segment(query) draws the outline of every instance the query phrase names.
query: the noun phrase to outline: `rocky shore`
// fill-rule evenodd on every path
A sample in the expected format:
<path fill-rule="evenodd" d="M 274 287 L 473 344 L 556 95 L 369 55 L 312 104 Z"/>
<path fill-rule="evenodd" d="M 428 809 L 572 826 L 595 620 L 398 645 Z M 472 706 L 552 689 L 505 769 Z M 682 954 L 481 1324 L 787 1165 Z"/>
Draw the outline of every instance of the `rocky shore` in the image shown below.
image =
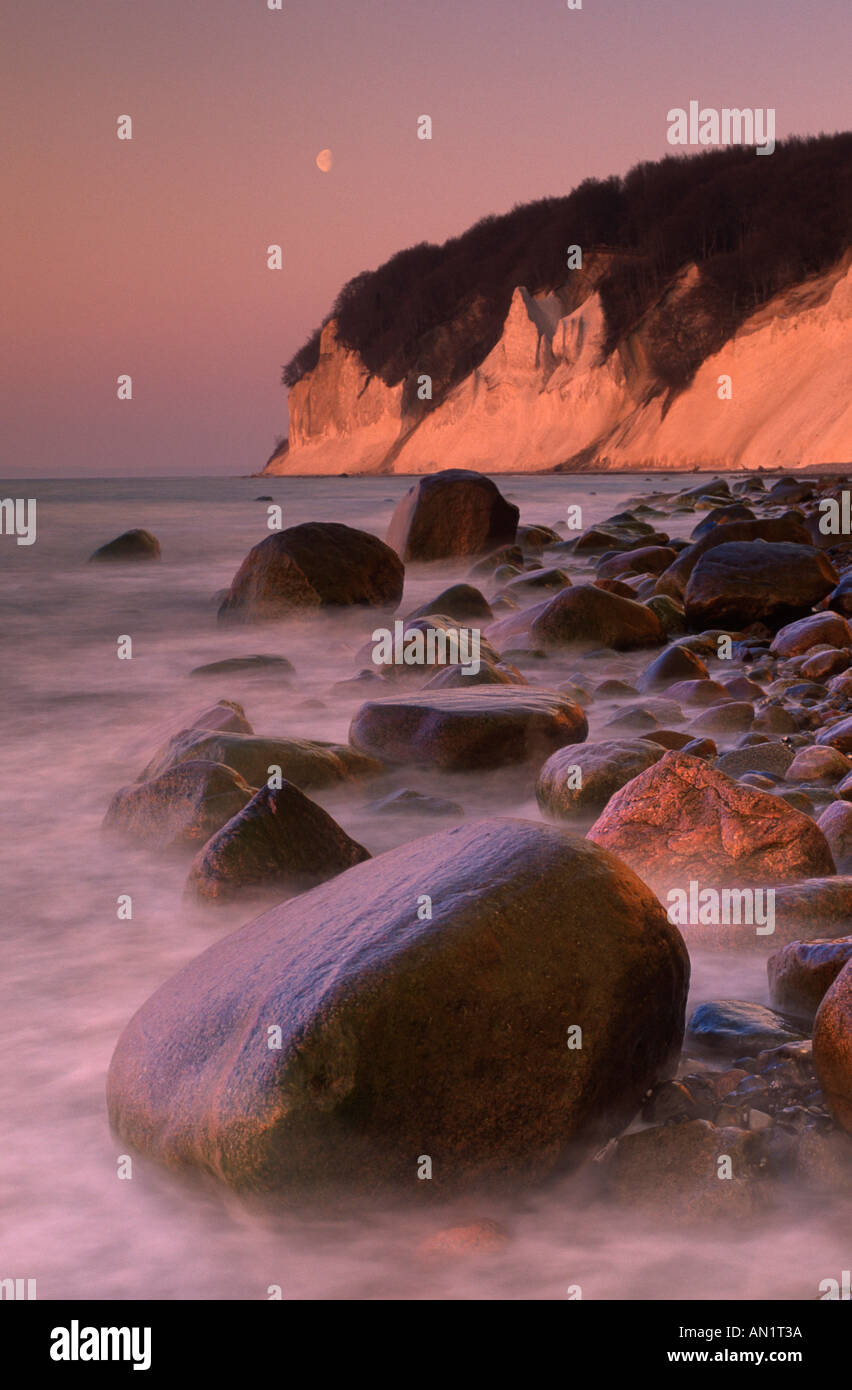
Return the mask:
<path fill-rule="evenodd" d="M 200 1169 L 238 1189 L 300 1196 L 349 1191 L 380 1197 L 512 1190 L 575 1170 L 606 1199 L 691 1221 L 758 1217 L 799 1188 L 826 1202 L 852 1185 L 852 540 L 835 525 L 846 486 L 841 478 L 710 478 L 690 490 L 652 491 L 594 527 L 521 516 L 488 478 L 457 469 L 419 480 L 399 505 L 386 539 L 322 521 L 277 532 L 253 548 L 217 605 L 224 647 L 204 678 L 223 683 L 253 659 L 257 678 L 299 684 L 286 652 L 288 624 L 313 624 L 318 644 L 327 640 L 325 618 L 345 614 L 361 656 L 339 683 L 357 700 L 347 743 L 291 737 L 283 694 L 281 724 L 256 730 L 248 709 L 225 688 L 161 745 L 106 810 L 105 831 L 156 856 L 187 856 L 185 910 L 209 914 L 213 944 L 146 1001 L 119 1039 L 108 1076 L 109 1119 L 124 1145 L 177 1169 Z M 764 993 L 687 1002 L 691 959 L 718 953 L 767 968 Z M 362 797 L 368 827 L 389 815 L 407 827 L 404 841 L 390 851 L 321 803 L 341 792 Z M 465 782 L 510 789 L 517 815 L 468 815 Z M 228 634 L 249 624 L 279 651 L 254 658 L 229 657 Z M 402 660 L 375 662 L 376 633 L 403 617 Z M 411 576 L 434 581 L 434 598 L 409 607 L 402 598 Z M 476 668 L 457 638 L 461 628 L 475 635 Z M 221 913 L 244 924 L 216 938 Z"/>

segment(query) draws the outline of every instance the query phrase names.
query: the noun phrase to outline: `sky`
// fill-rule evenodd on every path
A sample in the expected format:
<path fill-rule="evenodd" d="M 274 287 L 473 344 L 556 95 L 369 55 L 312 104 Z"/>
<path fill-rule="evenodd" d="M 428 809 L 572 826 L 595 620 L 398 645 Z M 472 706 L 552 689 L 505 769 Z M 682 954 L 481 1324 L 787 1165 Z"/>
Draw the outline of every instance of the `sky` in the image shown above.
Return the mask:
<path fill-rule="evenodd" d="M 483 216 L 667 154 L 667 111 L 696 99 L 704 106 L 775 107 L 778 136 L 852 129 L 852 4 L 835 0 L 583 0 L 579 11 L 563 0 L 282 0 L 278 11 L 265 0 L 31 0 L 6 6 L 0 26 L 0 120 L 2 124 L 0 442 L 2 476 L 242 475 L 258 471 L 288 426 L 281 367 L 325 316 L 343 282 L 416 241 L 444 241 Z M 282 246 L 282 270 L 267 268 L 267 247 Z M 117 377 L 132 378 L 132 400 L 117 400 Z M 432 119 L 432 141 L 417 139 L 418 116 Z M 117 139 L 118 117 L 132 117 L 132 140 Z M 333 168 L 321 173 L 315 156 L 330 148 Z"/>

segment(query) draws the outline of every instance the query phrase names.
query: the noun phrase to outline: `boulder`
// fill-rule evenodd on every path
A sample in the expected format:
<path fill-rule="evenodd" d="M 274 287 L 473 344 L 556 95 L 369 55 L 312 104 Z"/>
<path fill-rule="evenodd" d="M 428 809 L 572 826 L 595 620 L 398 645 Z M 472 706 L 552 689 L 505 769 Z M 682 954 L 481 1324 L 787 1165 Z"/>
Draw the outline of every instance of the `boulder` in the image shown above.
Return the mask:
<path fill-rule="evenodd" d="M 643 692 L 663 688 L 682 681 L 703 680 L 708 678 L 708 670 L 703 661 L 694 653 L 687 648 L 676 645 L 672 645 L 658 655 L 641 673 L 636 682 L 638 689 Z"/>
<path fill-rule="evenodd" d="M 210 761 L 224 764 L 238 773 L 251 787 L 260 787 L 269 780 L 271 767 L 281 767 L 282 778 L 304 789 L 324 787 L 360 775 L 366 775 L 379 770 L 378 765 L 349 747 L 297 739 L 281 739 L 189 729 L 177 734 L 159 749 L 138 780 L 147 781 L 187 761 Z"/>
<path fill-rule="evenodd" d="M 589 726 L 581 706 L 559 692 L 500 685 L 454 690 L 422 692 L 416 695 L 365 702 L 351 723 L 350 739 L 355 748 L 391 764 L 411 763 L 458 771 L 494 767 L 520 762 L 542 763 L 557 748 L 584 740 Z"/>
<path fill-rule="evenodd" d="M 280 789 L 261 788 L 243 809 L 213 834 L 196 856 L 186 881 L 187 894 L 200 902 L 218 904 L 275 890 L 278 895 L 293 895 L 322 882 L 371 857 L 368 851 L 348 835 L 326 811 L 287 781 Z"/>
<path fill-rule="evenodd" d="M 442 591 L 435 599 L 424 603 L 407 615 L 406 622 L 435 615 L 442 615 L 446 618 L 457 623 L 472 620 L 491 620 L 493 616 L 491 606 L 477 587 L 464 583 L 457 583 Z"/>
<path fill-rule="evenodd" d="M 393 550 L 374 535 L 337 523 L 305 523 L 268 536 L 248 552 L 219 608 L 219 621 L 250 623 L 287 618 L 326 609 L 359 606 L 396 610 L 403 593 L 404 567 Z"/>
<path fill-rule="evenodd" d="M 682 940 L 646 887 L 619 861 L 558 828 L 509 819 L 468 824 L 391 850 L 272 910 L 216 943 L 160 987 L 129 1022 L 114 1051 L 106 1087 L 110 1120 L 122 1143 L 175 1168 L 200 1168 L 237 1188 L 301 1194 L 332 1189 L 411 1190 L 420 1154 L 434 1159 L 432 1192 L 540 1178 L 570 1158 L 581 1158 L 628 1123 L 651 1085 L 674 1065 L 681 1040 L 689 966 Z M 566 1029 L 582 1029 L 582 1047 L 569 1047 Z"/>
<path fill-rule="evenodd" d="M 551 755 L 541 769 L 536 788 L 538 803 L 544 813 L 555 818 L 569 818 L 579 810 L 601 811 L 613 794 L 641 772 L 652 766 L 662 758 L 665 750 L 641 739 L 633 740 L 624 739 L 583 744 L 560 749 Z"/>
<path fill-rule="evenodd" d="M 696 881 L 703 887 L 767 885 L 835 872 L 826 838 L 809 818 L 770 794 L 739 784 L 700 759 L 672 751 L 616 792 L 589 832 L 589 839 L 623 858 L 647 883 L 664 893 Z"/>
<path fill-rule="evenodd" d="M 833 747 L 823 746 L 810 746 L 798 750 L 786 771 L 786 780 L 793 782 L 820 783 L 833 784 L 844 778 L 852 769 L 852 761 Z"/>
<path fill-rule="evenodd" d="M 778 657 L 789 658 L 809 652 L 814 646 L 823 645 L 838 648 L 852 647 L 852 632 L 845 618 L 833 612 L 817 612 L 780 628 L 771 645 L 770 651 Z"/>
<path fill-rule="evenodd" d="M 666 546 L 642 546 L 630 551 L 621 553 L 608 559 L 603 559 L 597 567 L 597 576 L 601 579 L 615 579 L 627 573 L 642 573 L 658 575 L 668 568 L 675 560 L 675 551 Z"/>
<path fill-rule="evenodd" d="M 421 793 L 412 789 L 400 789 L 368 804 L 367 809 L 374 814 L 393 816 L 414 814 L 419 815 L 462 817 L 464 813 L 462 806 L 448 799 Z"/>
<path fill-rule="evenodd" d="M 159 850 L 197 848 L 251 800 L 254 790 L 232 769 L 220 763 L 190 759 L 150 780 L 123 787 L 113 797 L 103 823 L 105 830 L 129 841 Z"/>
<path fill-rule="evenodd" d="M 292 664 L 286 657 L 270 655 L 252 655 L 243 657 L 228 658 L 195 667 L 188 673 L 193 677 L 208 677 L 247 672 L 269 672 L 269 674 L 286 678 L 294 669 Z"/>
<path fill-rule="evenodd" d="M 768 773 L 778 776 L 784 776 L 796 756 L 794 749 L 779 741 L 769 741 L 731 750 L 720 755 L 715 764 L 717 770 L 735 779 L 747 772 Z"/>
<path fill-rule="evenodd" d="M 805 613 L 832 589 L 837 579 L 836 572 L 824 553 L 807 546 L 758 540 L 719 545 L 705 552 L 698 561 L 688 581 L 685 597 L 686 621 L 696 630 L 717 626 L 739 628 L 755 622 L 784 623 Z"/>
<path fill-rule="evenodd" d="M 810 537 L 800 515 L 780 518 L 770 518 L 721 524 L 683 551 L 659 578 L 655 592 L 677 599 L 683 599 L 691 575 L 699 560 L 710 550 L 729 543 L 762 540 L 772 544 L 786 542 L 810 547 Z"/>
<path fill-rule="evenodd" d="M 202 730 L 215 732 L 251 735 L 255 732 L 246 715 L 242 704 L 229 700 L 220 700 L 214 705 L 208 707 L 194 715 L 183 731 L 188 730 Z"/>
<path fill-rule="evenodd" d="M 819 817 L 817 824 L 828 842 L 838 873 L 847 875 L 852 869 L 852 805 L 843 799 L 829 805 Z"/>
<path fill-rule="evenodd" d="M 802 1018 L 809 1021 L 813 1019 L 825 994 L 852 956 L 852 935 L 833 939 L 820 939 L 789 942 L 769 958 L 767 965 L 770 993 L 773 1004 L 788 1015 Z"/>
<path fill-rule="evenodd" d="M 746 1130 L 732 1126 L 718 1127 L 701 1118 L 670 1125 L 661 1125 L 628 1134 L 619 1140 L 606 1172 L 611 1195 L 633 1211 L 641 1208 L 666 1223 L 699 1223 L 748 1218 L 761 1209 L 758 1181 L 760 1157 L 758 1139 Z M 719 1181 L 720 1161 L 724 1156 L 731 1163 L 732 1177 Z"/>
<path fill-rule="evenodd" d="M 817 736 L 817 745 L 832 747 L 845 755 L 852 755 L 852 716 L 848 716 L 823 729 Z"/>
<path fill-rule="evenodd" d="M 387 544 L 405 561 L 430 561 L 459 556 L 481 555 L 515 541 L 519 516 L 519 509 L 505 500 L 494 482 L 482 474 L 471 470 L 451 469 L 420 477 L 398 504 L 393 514 L 387 534 Z"/>
<path fill-rule="evenodd" d="M 158 560 L 162 557 L 160 543 L 152 533 L 144 529 L 134 529 L 126 532 L 95 550 L 89 559 L 89 563 L 112 562 L 133 562 Z"/>
<path fill-rule="evenodd" d="M 813 1038 L 813 1056 L 816 1072 L 826 1101 L 834 1117 L 847 1132 L 852 1133 L 852 961 L 841 970 L 825 995 L 816 1016 Z"/>
<path fill-rule="evenodd" d="M 662 645 L 665 641 L 665 634 L 657 615 L 641 603 L 608 592 L 593 585 L 578 585 L 563 590 L 555 596 L 520 613 L 510 615 L 489 629 L 488 637 L 499 649 L 525 639 L 533 648 L 558 648 L 567 646 L 606 647 L 621 650 Z"/>

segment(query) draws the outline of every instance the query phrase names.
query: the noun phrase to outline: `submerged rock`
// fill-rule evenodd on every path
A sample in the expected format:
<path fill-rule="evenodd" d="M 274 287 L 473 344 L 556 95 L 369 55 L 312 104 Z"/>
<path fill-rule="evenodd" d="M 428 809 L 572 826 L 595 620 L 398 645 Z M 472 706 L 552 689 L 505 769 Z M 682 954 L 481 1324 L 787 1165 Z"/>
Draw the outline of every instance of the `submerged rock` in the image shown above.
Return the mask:
<path fill-rule="evenodd" d="M 480 555 L 515 541 L 520 509 L 505 500 L 494 482 L 484 475 L 471 470 L 451 469 L 420 477 L 396 507 L 387 534 L 387 544 L 405 561 L 431 561 L 456 556 Z"/>
<path fill-rule="evenodd" d="M 282 777 L 303 789 L 324 787 L 360 775 L 368 775 L 379 770 L 379 765 L 350 747 L 296 739 L 281 739 L 189 729 L 177 734 L 159 749 L 138 780 L 149 780 L 189 760 L 223 763 L 237 772 L 253 787 L 260 787 L 269 781 L 271 768 L 280 768 Z"/>
<path fill-rule="evenodd" d="M 407 615 L 406 623 L 433 615 L 440 615 L 452 621 L 461 622 L 468 620 L 491 620 L 493 616 L 491 606 L 477 587 L 464 583 L 457 583 L 442 591 L 435 599 L 424 603 Z"/>
<path fill-rule="evenodd" d="M 364 606 L 395 610 L 403 593 L 404 567 L 392 549 L 373 535 L 341 524 L 315 522 L 303 524 L 272 534 L 251 549 L 237 572 L 219 609 L 219 620 L 246 623 L 280 619 L 328 608 Z"/>
<path fill-rule="evenodd" d="M 209 663 L 193 668 L 189 674 L 193 677 L 226 675 L 248 671 L 268 671 L 272 674 L 285 676 L 294 671 L 292 663 L 286 657 L 270 655 L 252 655 L 250 656 L 229 658 Z"/>
<path fill-rule="evenodd" d="M 126 532 L 95 550 L 90 557 L 89 562 L 133 562 L 158 560 L 162 557 L 160 543 L 152 533 L 144 529 L 134 529 Z"/>
<path fill-rule="evenodd" d="M 189 895 L 202 902 L 215 904 L 273 889 L 293 895 L 322 882 L 367 859 L 370 852 L 347 835 L 337 821 L 290 782 L 277 789 L 261 788 L 248 803 L 209 839 L 194 860 L 185 886 Z"/>
<path fill-rule="evenodd" d="M 465 690 L 428 691 L 413 695 L 369 701 L 361 707 L 350 727 L 350 742 L 365 754 L 391 764 L 410 763 L 457 771 L 500 766 L 520 762 L 542 762 L 557 748 L 584 740 L 589 727 L 581 706 L 555 691 L 501 685 Z"/>
<path fill-rule="evenodd" d="M 196 849 L 251 800 L 255 790 L 230 767 L 211 761 L 189 760 L 159 775 L 151 780 L 126 786 L 114 795 L 104 819 L 104 829 L 135 843 L 157 849 Z"/>
<path fill-rule="evenodd" d="M 687 1033 L 688 1042 L 735 1057 L 754 1056 L 765 1050 L 801 1040 L 805 1034 L 796 1028 L 782 1015 L 762 1005 L 748 1001 L 732 1000 L 709 1001 L 696 1008 L 689 1022 Z"/>
<path fill-rule="evenodd" d="M 244 1189 L 412 1188 L 421 1154 L 433 1159 L 433 1191 L 538 1178 L 617 1133 L 637 1110 L 647 1089 L 672 1064 L 680 1045 L 689 966 L 683 942 L 648 889 L 618 860 L 553 826 L 501 819 L 464 825 L 390 851 L 271 911 L 212 946 L 159 988 L 128 1024 L 112 1056 L 107 1089 L 110 1121 L 124 1143 L 174 1167 L 196 1166 Z M 568 1029 L 582 1029 L 582 1047 L 569 1046 Z"/>

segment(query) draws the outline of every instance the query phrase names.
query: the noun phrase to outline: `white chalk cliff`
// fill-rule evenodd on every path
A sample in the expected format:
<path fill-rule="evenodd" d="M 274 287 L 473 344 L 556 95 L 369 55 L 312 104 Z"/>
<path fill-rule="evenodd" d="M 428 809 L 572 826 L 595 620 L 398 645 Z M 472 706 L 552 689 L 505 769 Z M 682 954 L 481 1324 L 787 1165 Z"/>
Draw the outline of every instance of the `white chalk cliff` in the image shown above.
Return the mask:
<path fill-rule="evenodd" d="M 721 349 L 706 358 L 686 388 L 670 393 L 651 367 L 652 313 L 607 356 L 605 316 L 593 274 L 579 296 L 576 287 L 533 297 L 522 287 L 516 287 L 500 338 L 487 357 L 437 404 L 405 411 L 403 384 L 390 387 L 368 372 L 359 356 L 339 343 L 333 319 L 323 330 L 318 365 L 291 388 L 289 446 L 270 460 L 265 471 L 272 474 L 422 473 L 463 466 L 489 473 L 549 471 L 555 468 L 615 470 L 769 468 L 849 463 L 852 459 L 852 255 L 831 271 L 777 296 L 746 320 Z M 669 325 L 683 302 L 683 332 L 698 331 L 692 310 L 701 273 L 694 266 L 681 273 L 654 310 L 664 309 Z M 731 377 L 731 399 L 720 399 L 719 378 Z"/>

